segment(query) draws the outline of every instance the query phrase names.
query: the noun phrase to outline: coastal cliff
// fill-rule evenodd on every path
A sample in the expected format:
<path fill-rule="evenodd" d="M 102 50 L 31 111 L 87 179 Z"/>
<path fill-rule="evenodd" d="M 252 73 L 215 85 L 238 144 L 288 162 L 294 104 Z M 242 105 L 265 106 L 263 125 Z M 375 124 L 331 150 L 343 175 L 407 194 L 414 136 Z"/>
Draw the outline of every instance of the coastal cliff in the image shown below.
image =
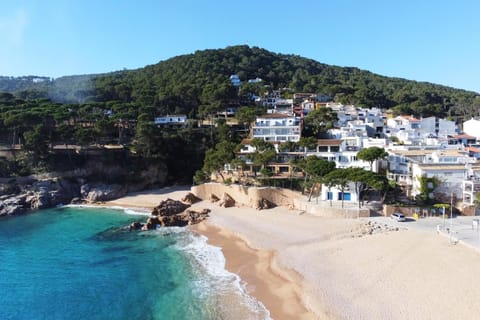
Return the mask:
<path fill-rule="evenodd" d="M 85 203 L 90 204 L 113 200 L 124 196 L 129 192 L 143 190 L 153 185 L 164 185 L 166 174 L 159 173 L 148 177 L 146 173 L 153 171 L 148 169 L 145 174 L 140 174 L 141 182 L 129 183 L 114 182 L 110 183 L 104 183 L 95 178 L 95 174 L 86 170 L 75 170 L 66 172 L 41 174 L 24 177 L 0 178 L 0 216 L 9 216 L 22 214 L 30 211 L 49 208 L 64 204 L 80 204 Z"/>

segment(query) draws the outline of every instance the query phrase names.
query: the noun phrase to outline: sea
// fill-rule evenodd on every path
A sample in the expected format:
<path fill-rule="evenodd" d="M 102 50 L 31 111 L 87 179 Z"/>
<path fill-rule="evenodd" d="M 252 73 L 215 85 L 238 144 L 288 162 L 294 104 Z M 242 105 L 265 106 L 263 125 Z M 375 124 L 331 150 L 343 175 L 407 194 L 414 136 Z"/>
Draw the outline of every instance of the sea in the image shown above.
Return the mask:
<path fill-rule="evenodd" d="M 188 319 L 270 319 L 269 313 L 263 304 L 248 294 L 240 278 L 225 269 L 225 259 L 220 248 L 209 245 L 206 238 L 185 228 L 172 227 L 148 231 L 128 231 L 124 227 L 135 221 L 145 221 L 146 217 L 134 211 L 106 208 L 71 207 L 66 206 L 0 220 L 0 319 Z"/>

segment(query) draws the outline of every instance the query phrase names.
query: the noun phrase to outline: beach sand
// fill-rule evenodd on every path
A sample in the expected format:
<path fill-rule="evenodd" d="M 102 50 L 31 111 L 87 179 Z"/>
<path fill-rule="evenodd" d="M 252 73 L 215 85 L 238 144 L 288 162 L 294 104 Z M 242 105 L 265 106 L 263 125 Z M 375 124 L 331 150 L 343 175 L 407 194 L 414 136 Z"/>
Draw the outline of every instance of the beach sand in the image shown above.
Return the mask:
<path fill-rule="evenodd" d="M 207 201 L 203 201 L 194 205 L 200 208 L 210 208 L 212 212 L 207 222 L 192 228 L 208 237 L 211 244 L 221 246 L 227 261 L 227 269 L 238 274 L 246 283 L 247 290 L 269 309 L 273 319 L 477 319 L 480 312 L 480 278 L 477 274 L 480 269 L 480 256 L 478 252 L 460 245 L 451 245 L 448 240 L 432 231 L 425 232 L 409 230 L 392 231 L 369 235 L 364 234 L 362 227 L 366 221 L 361 219 L 336 219 L 322 218 L 281 207 L 260 211 L 246 207 L 221 208 Z M 147 207 L 167 197 L 179 199 L 189 190 L 172 190 L 173 194 L 160 191 L 117 200 L 110 204 L 134 207 Z M 149 199 L 143 203 L 138 199 Z"/>

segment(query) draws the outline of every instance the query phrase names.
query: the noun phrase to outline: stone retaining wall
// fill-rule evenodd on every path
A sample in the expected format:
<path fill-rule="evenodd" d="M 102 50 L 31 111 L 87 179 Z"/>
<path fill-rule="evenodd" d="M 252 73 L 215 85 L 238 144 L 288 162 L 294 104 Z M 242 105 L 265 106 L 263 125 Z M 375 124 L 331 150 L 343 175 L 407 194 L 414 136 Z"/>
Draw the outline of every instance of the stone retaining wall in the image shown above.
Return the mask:
<path fill-rule="evenodd" d="M 323 217 L 340 218 L 345 218 L 370 217 L 370 210 L 366 208 L 356 209 L 358 208 L 339 208 L 316 204 L 315 202 L 307 202 L 300 193 L 288 189 L 268 187 L 250 187 L 234 184 L 230 185 L 226 185 L 219 183 L 207 183 L 191 187 L 191 192 L 203 200 L 208 200 L 212 193 L 219 198 L 225 193 L 229 194 L 238 204 L 251 207 L 256 207 L 258 200 L 265 199 L 279 206 L 289 207 L 293 209 L 303 211 L 310 214 Z"/>

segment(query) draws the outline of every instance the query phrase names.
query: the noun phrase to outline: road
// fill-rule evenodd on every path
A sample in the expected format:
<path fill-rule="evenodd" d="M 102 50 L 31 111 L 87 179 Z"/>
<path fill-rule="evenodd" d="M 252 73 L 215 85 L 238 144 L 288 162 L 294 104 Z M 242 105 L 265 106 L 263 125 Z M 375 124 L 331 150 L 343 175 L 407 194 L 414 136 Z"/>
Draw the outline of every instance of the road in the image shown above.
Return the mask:
<path fill-rule="evenodd" d="M 461 216 L 450 218 L 446 216 L 445 219 L 438 217 L 429 217 L 416 220 L 409 218 L 404 222 L 399 222 L 387 217 L 376 217 L 364 218 L 364 219 L 386 224 L 402 228 L 427 232 L 435 232 L 451 238 L 453 244 L 454 243 L 461 242 L 460 243 L 474 248 L 480 251 L 480 227 L 478 223 L 480 219 L 480 216 Z"/>

